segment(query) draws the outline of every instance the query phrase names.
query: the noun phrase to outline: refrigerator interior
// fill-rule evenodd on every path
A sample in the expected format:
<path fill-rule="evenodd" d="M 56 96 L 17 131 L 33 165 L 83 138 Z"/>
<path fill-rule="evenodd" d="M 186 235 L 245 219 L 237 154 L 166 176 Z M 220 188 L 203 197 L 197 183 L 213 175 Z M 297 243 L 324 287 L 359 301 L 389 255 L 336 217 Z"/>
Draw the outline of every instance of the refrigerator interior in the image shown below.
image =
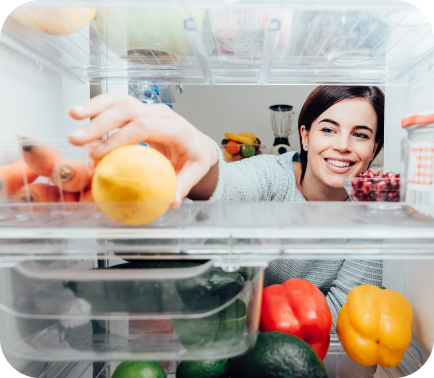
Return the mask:
<path fill-rule="evenodd" d="M 143 83 L 170 89 L 175 110 L 219 144 L 225 132 L 251 131 L 259 136 L 268 149 L 273 141 L 268 111 L 269 106 L 279 102 L 292 104 L 296 113 L 312 89 L 318 84 L 352 84 L 377 85 L 384 89 L 386 97 L 384 171 L 400 171 L 400 143 L 405 133 L 400 127 L 400 120 L 409 114 L 432 109 L 434 90 L 434 34 L 426 16 L 408 3 L 393 1 L 335 1 L 277 2 L 243 1 L 231 4 L 216 0 L 179 2 L 176 7 L 169 1 L 122 1 L 89 1 L 83 5 L 99 8 L 96 17 L 81 29 L 57 9 L 54 13 L 74 32 L 63 35 L 56 25 L 52 34 L 26 27 L 23 14 L 8 18 L 3 27 L 0 42 L 0 96 L 3 121 L 1 126 L 2 146 L 15 143 L 15 135 L 27 135 L 43 140 L 64 141 L 69 132 L 85 125 L 87 121 L 72 121 L 66 113 L 70 106 L 86 101 L 95 94 L 117 91 L 129 93 Z M 434 242 L 425 225 L 412 224 L 406 229 L 407 219 L 401 224 L 393 216 L 393 208 L 378 210 L 382 220 L 369 224 L 370 208 L 358 209 L 349 228 L 342 229 L 338 214 L 349 220 L 338 208 L 332 209 L 337 221 L 327 232 L 326 240 L 343 233 L 354 239 L 355 250 L 343 244 L 333 248 L 322 240 L 310 241 L 310 247 L 276 236 L 278 226 L 287 227 L 289 223 L 269 222 L 269 229 L 258 223 L 247 223 L 238 238 L 249 241 L 235 249 L 230 241 L 236 237 L 221 217 L 226 208 L 185 206 L 184 218 L 169 214 L 154 227 L 141 229 L 138 233 L 157 242 L 160 229 L 171 234 L 175 246 L 165 251 L 172 257 L 185 250 L 200 250 L 218 264 L 239 266 L 252 257 L 245 249 L 255 250 L 255 262 L 263 267 L 283 251 L 293 258 L 355 258 L 359 257 L 383 259 L 383 285 L 405 294 L 415 310 L 414 343 L 397 369 L 377 368 L 376 377 L 400 377 L 418 369 L 431 351 L 434 338 L 434 301 L 426 300 L 434 296 Z M 67 214 L 60 217 L 65 233 L 56 238 L 66 243 L 31 243 L 43 239 L 35 225 L 37 217 L 22 223 L 0 223 L 0 241 L 26 240 L 28 244 L 11 242 L 3 253 L 2 263 L 15 253 L 20 253 L 30 260 L 36 248 L 41 255 L 52 253 L 60 262 L 66 259 L 84 262 L 83 269 L 93 268 L 98 244 L 83 243 L 93 254 L 85 254 L 82 246 L 73 246 L 74 227 L 111 228 L 122 240 L 125 230 L 95 217 L 85 224 Z M 7 357 L 18 370 L 31 376 L 50 377 L 109 377 L 117 363 L 107 360 L 67 361 L 64 354 L 61 362 L 45 361 L 41 356 L 33 360 L 11 355 Z M 355 366 L 335 339 L 325 363 L 330 377 L 372 376 L 372 369 Z M 287 206 L 293 220 L 304 219 L 299 225 L 306 233 L 318 226 L 309 214 L 320 215 L 324 208 L 307 204 L 299 210 L 297 206 Z M 47 29 L 52 23 L 39 8 L 59 6 L 84 6 L 78 1 L 36 1 L 24 6 Z M 277 217 L 281 210 L 262 204 L 241 209 Z M 212 250 L 194 242 L 194 237 L 224 239 Z M 82 160 L 83 151 L 65 146 L 65 155 Z M 210 215 L 205 228 L 195 217 L 200 211 Z M 393 223 L 403 232 L 398 243 L 391 235 Z M 296 128 L 289 139 L 294 150 L 299 148 Z M 55 234 L 63 229 L 47 221 L 45 226 Z M 110 265 L 120 261 L 107 248 L 100 251 L 110 255 Z M 11 334 L 19 331 L 18 321 L 9 320 Z M 15 292 L 6 278 L 2 290 Z M 256 238 L 262 238 L 261 247 L 251 248 Z M 148 27 L 140 29 L 137 20 L 147 20 Z M 176 94 L 177 85 L 183 85 L 183 94 Z M 365 226 L 360 236 L 360 223 Z M 374 233 L 381 240 L 370 238 Z M 359 235 L 364 243 L 355 241 Z M 167 369 L 173 372 L 175 363 Z"/>

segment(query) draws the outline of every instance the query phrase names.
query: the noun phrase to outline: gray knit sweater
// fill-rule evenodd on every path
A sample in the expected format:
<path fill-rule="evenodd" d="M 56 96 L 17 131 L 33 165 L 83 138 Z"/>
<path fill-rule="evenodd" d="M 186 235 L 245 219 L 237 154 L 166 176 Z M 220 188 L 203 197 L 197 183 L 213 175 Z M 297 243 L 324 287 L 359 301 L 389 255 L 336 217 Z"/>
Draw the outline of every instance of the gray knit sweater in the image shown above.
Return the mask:
<path fill-rule="evenodd" d="M 281 156 L 265 155 L 255 157 L 232 163 L 226 163 L 218 146 L 216 145 L 219 155 L 219 176 L 217 186 L 210 200 L 211 202 L 224 201 L 232 202 L 247 201 L 251 202 L 261 201 L 302 202 L 306 200 L 297 187 L 293 164 L 299 157 L 297 152 L 289 152 Z M 331 332 L 335 332 L 337 314 L 344 303 L 349 292 L 355 287 L 362 284 L 369 284 L 380 286 L 382 282 L 382 261 L 376 260 L 361 260 L 357 259 L 345 260 L 303 260 L 277 260 L 271 263 L 265 272 L 265 286 L 282 283 L 291 278 L 300 278 L 308 280 L 317 286 L 325 294 L 333 316 L 333 328 Z"/>

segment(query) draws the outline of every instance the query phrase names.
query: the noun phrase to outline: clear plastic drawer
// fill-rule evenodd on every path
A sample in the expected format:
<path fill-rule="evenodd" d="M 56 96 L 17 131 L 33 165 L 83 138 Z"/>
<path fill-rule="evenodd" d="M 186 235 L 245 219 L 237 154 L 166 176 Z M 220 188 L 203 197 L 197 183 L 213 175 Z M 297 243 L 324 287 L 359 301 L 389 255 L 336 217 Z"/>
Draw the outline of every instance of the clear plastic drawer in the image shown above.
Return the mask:
<path fill-rule="evenodd" d="M 1 343 L 5 353 L 16 357 L 44 361 L 146 360 L 219 359 L 244 353 L 255 341 L 259 322 L 260 296 L 263 284 L 263 267 L 242 267 L 236 272 L 225 272 L 211 261 L 183 260 L 136 260 L 108 268 L 83 270 L 64 269 L 62 261 L 45 261 L 28 260 L 15 263 L 3 264 L 0 275 L 1 337 Z"/>

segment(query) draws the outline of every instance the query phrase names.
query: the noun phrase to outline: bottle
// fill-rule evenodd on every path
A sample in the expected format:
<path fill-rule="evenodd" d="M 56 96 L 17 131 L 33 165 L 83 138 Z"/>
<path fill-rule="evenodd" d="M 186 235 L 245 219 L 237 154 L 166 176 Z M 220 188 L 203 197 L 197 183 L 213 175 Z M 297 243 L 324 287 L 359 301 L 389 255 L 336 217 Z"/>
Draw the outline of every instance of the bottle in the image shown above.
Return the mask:
<path fill-rule="evenodd" d="M 161 103 L 161 100 L 159 96 L 159 91 L 158 86 L 154 85 L 150 86 L 148 85 L 144 85 L 140 87 L 140 93 L 141 93 L 138 97 L 138 98 L 141 102 L 145 104 L 150 105 L 158 103 Z"/>
<path fill-rule="evenodd" d="M 403 173 L 402 178 L 404 181 L 403 189 L 404 189 L 403 197 L 406 203 L 425 206 L 434 206 L 434 111 L 412 115 L 402 120 L 402 127 L 408 132 L 407 137 L 402 140 L 402 157 Z"/>

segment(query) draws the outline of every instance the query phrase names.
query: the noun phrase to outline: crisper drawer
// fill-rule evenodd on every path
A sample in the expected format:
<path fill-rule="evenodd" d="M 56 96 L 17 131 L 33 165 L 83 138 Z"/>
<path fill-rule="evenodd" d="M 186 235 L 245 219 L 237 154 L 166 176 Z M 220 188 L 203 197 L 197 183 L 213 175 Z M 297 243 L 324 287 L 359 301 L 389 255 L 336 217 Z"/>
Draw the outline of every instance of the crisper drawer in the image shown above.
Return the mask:
<path fill-rule="evenodd" d="M 1 344 L 4 352 L 16 357 L 44 361 L 175 360 L 214 359 L 225 358 L 243 353 L 255 342 L 259 323 L 260 305 L 260 295 L 263 284 L 263 267 L 242 267 L 236 272 L 226 272 L 215 266 L 213 261 L 183 260 L 136 260 L 108 268 L 83 270 L 71 270 L 60 267 L 59 261 L 46 261 L 26 260 L 15 262 L 3 263 L 0 276 L 1 330 Z"/>

